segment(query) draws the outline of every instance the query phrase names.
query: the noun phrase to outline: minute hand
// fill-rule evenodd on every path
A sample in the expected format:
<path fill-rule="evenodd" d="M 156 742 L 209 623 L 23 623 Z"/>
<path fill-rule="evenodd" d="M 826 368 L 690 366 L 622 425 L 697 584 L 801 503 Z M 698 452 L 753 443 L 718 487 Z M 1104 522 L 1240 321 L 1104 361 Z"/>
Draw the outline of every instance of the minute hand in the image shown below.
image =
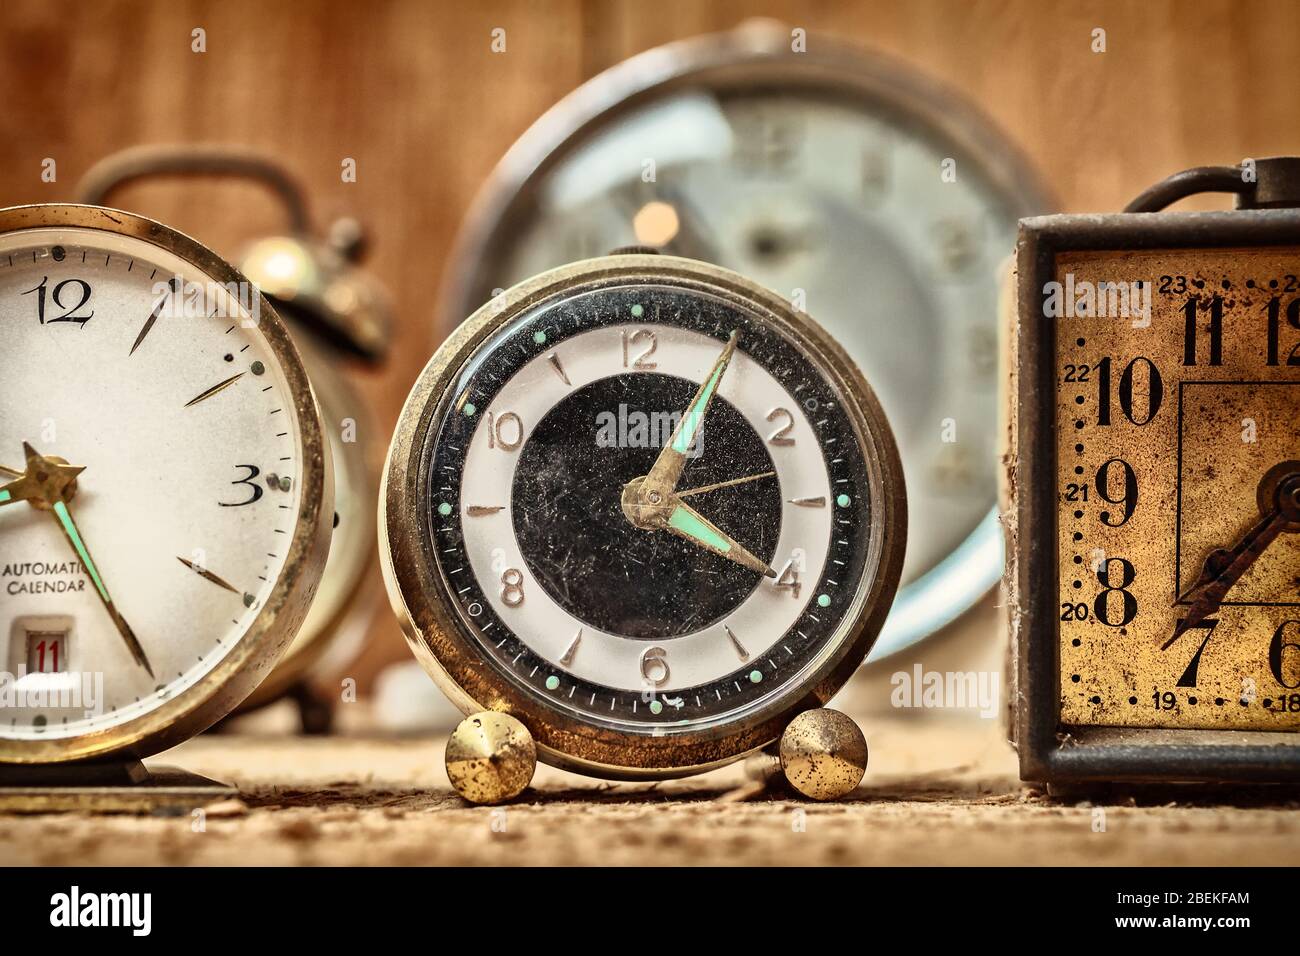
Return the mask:
<path fill-rule="evenodd" d="M 674 503 L 666 523 L 666 529 L 720 556 L 766 576 L 776 578 L 776 572 L 768 565 L 689 506 L 678 502 Z"/>
<path fill-rule="evenodd" d="M 685 457 L 697 435 L 735 350 L 738 339 L 738 331 L 733 331 L 726 345 L 698 390 L 676 427 L 669 442 L 664 446 L 645 479 L 644 486 L 647 491 L 670 492 L 675 489 L 685 465 Z"/>

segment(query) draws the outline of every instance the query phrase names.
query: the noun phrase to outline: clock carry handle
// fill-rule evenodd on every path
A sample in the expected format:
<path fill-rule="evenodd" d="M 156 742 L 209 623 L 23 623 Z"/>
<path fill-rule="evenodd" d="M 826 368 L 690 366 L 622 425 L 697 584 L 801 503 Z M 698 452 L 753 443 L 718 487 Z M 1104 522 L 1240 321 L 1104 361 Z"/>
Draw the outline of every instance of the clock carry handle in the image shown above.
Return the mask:
<path fill-rule="evenodd" d="M 276 196 L 289 217 L 289 234 L 252 244 L 238 266 L 286 316 L 341 350 L 376 365 L 387 355 L 393 311 L 387 295 L 375 280 L 357 267 L 366 247 L 364 231 L 357 220 L 345 216 L 331 224 L 323 241 L 313 229 L 304 190 L 298 179 L 274 159 L 254 151 L 217 145 L 165 144 L 129 148 L 102 159 L 86 173 L 76 188 L 77 202 L 107 206 L 111 195 L 128 184 L 153 177 L 214 178 L 242 179 L 262 184 Z M 295 264 L 286 270 L 285 261 Z"/>
<path fill-rule="evenodd" d="M 1188 196 L 1208 192 L 1230 193 L 1237 195 L 1237 209 L 1294 208 L 1300 206 L 1300 157 L 1283 156 L 1244 161 L 1240 166 L 1208 166 L 1191 168 L 1174 174 L 1146 189 L 1125 207 L 1124 213 L 1157 212 Z"/>

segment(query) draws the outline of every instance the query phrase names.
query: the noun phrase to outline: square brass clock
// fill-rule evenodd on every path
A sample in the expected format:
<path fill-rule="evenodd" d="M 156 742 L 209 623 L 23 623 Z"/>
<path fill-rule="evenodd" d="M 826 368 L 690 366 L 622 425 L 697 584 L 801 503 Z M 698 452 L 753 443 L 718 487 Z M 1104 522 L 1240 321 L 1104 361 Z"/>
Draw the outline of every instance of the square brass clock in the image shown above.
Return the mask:
<path fill-rule="evenodd" d="M 1300 323 L 1300 210 L 1242 209 L 1222 212 L 1051 216 L 1022 220 L 1017 255 L 1017 314 L 1009 324 L 1008 454 L 1004 492 L 1008 555 L 1007 586 L 1012 645 L 1013 727 L 1022 779 L 1058 784 L 1116 781 L 1300 781 Z"/>

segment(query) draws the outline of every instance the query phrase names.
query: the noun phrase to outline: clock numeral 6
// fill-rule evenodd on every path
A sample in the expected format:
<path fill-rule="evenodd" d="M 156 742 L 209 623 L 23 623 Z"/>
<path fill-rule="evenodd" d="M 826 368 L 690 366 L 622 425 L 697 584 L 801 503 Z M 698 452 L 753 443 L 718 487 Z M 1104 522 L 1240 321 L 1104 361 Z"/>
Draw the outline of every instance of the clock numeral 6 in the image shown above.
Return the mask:
<path fill-rule="evenodd" d="M 1284 657 L 1287 651 L 1293 651 L 1300 652 L 1300 643 L 1285 640 L 1287 625 L 1293 625 L 1300 629 L 1300 620 L 1285 620 L 1278 627 L 1273 635 L 1268 654 L 1270 669 L 1274 677 L 1282 687 L 1289 689 L 1300 687 L 1300 675 L 1293 681 L 1288 681 L 1283 669 Z M 1293 668 L 1292 672 L 1296 673 L 1297 669 Z"/>
<path fill-rule="evenodd" d="M 643 679 L 651 685 L 656 687 L 661 686 L 668 680 L 670 672 L 666 657 L 666 649 L 656 646 L 647 649 L 640 655 L 640 671 Z"/>

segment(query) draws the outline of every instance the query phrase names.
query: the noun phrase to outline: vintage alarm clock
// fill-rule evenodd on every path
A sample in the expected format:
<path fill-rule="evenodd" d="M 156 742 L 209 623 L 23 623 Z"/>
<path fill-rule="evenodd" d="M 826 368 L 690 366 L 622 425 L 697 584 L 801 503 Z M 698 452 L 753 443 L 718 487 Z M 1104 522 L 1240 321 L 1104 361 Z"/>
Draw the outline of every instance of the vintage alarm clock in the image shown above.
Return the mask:
<path fill-rule="evenodd" d="M 1023 220 L 1017 252 L 1018 308 L 1009 339 L 1011 357 L 1007 528 L 1014 691 L 1013 733 L 1023 779 L 1065 785 L 1118 781 L 1296 781 L 1300 775 L 1300 429 L 1300 159 L 1281 158 L 1187 171 L 1151 188 L 1121 214 L 1053 216 Z M 1237 193 L 1238 209 L 1212 212 L 1157 212 L 1181 197 L 1206 190 Z"/>
<path fill-rule="evenodd" d="M 786 778 L 809 796 L 838 796 L 857 785 L 867 756 L 861 732 L 847 717 L 821 708 L 862 662 L 884 621 L 901 574 L 907 509 L 900 463 L 885 416 L 862 375 L 830 336 L 787 302 L 730 271 L 692 260 L 636 252 L 588 260 L 546 272 L 506 291 L 469 318 L 434 355 L 406 400 L 389 453 L 380 498 L 381 561 L 392 601 L 415 655 L 468 718 L 448 746 L 448 768 L 461 794 L 486 803 L 516 794 L 531 776 L 533 752 L 549 763 L 602 777 L 636 779 L 682 776 L 720 766 L 781 739 Z"/>
<path fill-rule="evenodd" d="M 958 95 L 896 60 L 769 20 L 753 20 L 725 32 L 697 37 L 648 50 L 592 78 L 542 116 L 505 155 L 474 203 L 445 272 L 438 331 L 443 336 L 498 291 L 551 267 L 635 243 L 724 266 L 804 305 L 864 371 L 894 426 L 913 507 L 902 589 L 871 657 L 897 652 L 946 625 L 994 588 L 1002 573 L 1002 541 L 997 519 L 997 269 L 1014 242 L 1017 220 L 1056 208 L 1037 174 L 1002 133 Z"/>
<path fill-rule="evenodd" d="M 48 765 L 80 762 L 60 778 L 140 782 L 138 759 L 179 743 L 227 714 L 268 674 L 304 619 L 322 574 L 331 534 L 332 480 L 315 399 L 299 358 L 276 312 L 235 269 L 196 242 L 156 222 L 123 211 L 80 205 L 36 205 L 0 210 L 0 465 L 0 703 L 0 781 L 49 781 Z M 110 761 L 122 774 L 104 776 Z"/>
<path fill-rule="evenodd" d="M 383 447 L 365 401 L 341 367 L 340 356 L 375 368 L 384 362 L 391 336 L 392 308 L 385 290 L 358 264 L 365 246 L 358 222 L 347 217 L 334 222 L 323 237 L 313 227 L 303 186 L 277 160 L 261 153 L 206 144 L 137 146 L 111 155 L 90 168 L 77 190 L 83 202 L 104 206 L 126 186 L 145 180 L 178 177 L 207 181 L 246 181 L 261 185 L 285 211 L 289 225 L 283 233 L 254 239 L 237 257 L 240 271 L 263 293 L 289 325 L 320 406 L 335 482 L 333 530 L 328 561 L 312 609 L 278 666 L 234 712 L 235 717 L 287 696 L 296 703 L 304 732 L 325 732 L 332 727 L 338 677 L 364 648 L 367 629 L 383 601 L 374 568 L 375 504 Z"/>

